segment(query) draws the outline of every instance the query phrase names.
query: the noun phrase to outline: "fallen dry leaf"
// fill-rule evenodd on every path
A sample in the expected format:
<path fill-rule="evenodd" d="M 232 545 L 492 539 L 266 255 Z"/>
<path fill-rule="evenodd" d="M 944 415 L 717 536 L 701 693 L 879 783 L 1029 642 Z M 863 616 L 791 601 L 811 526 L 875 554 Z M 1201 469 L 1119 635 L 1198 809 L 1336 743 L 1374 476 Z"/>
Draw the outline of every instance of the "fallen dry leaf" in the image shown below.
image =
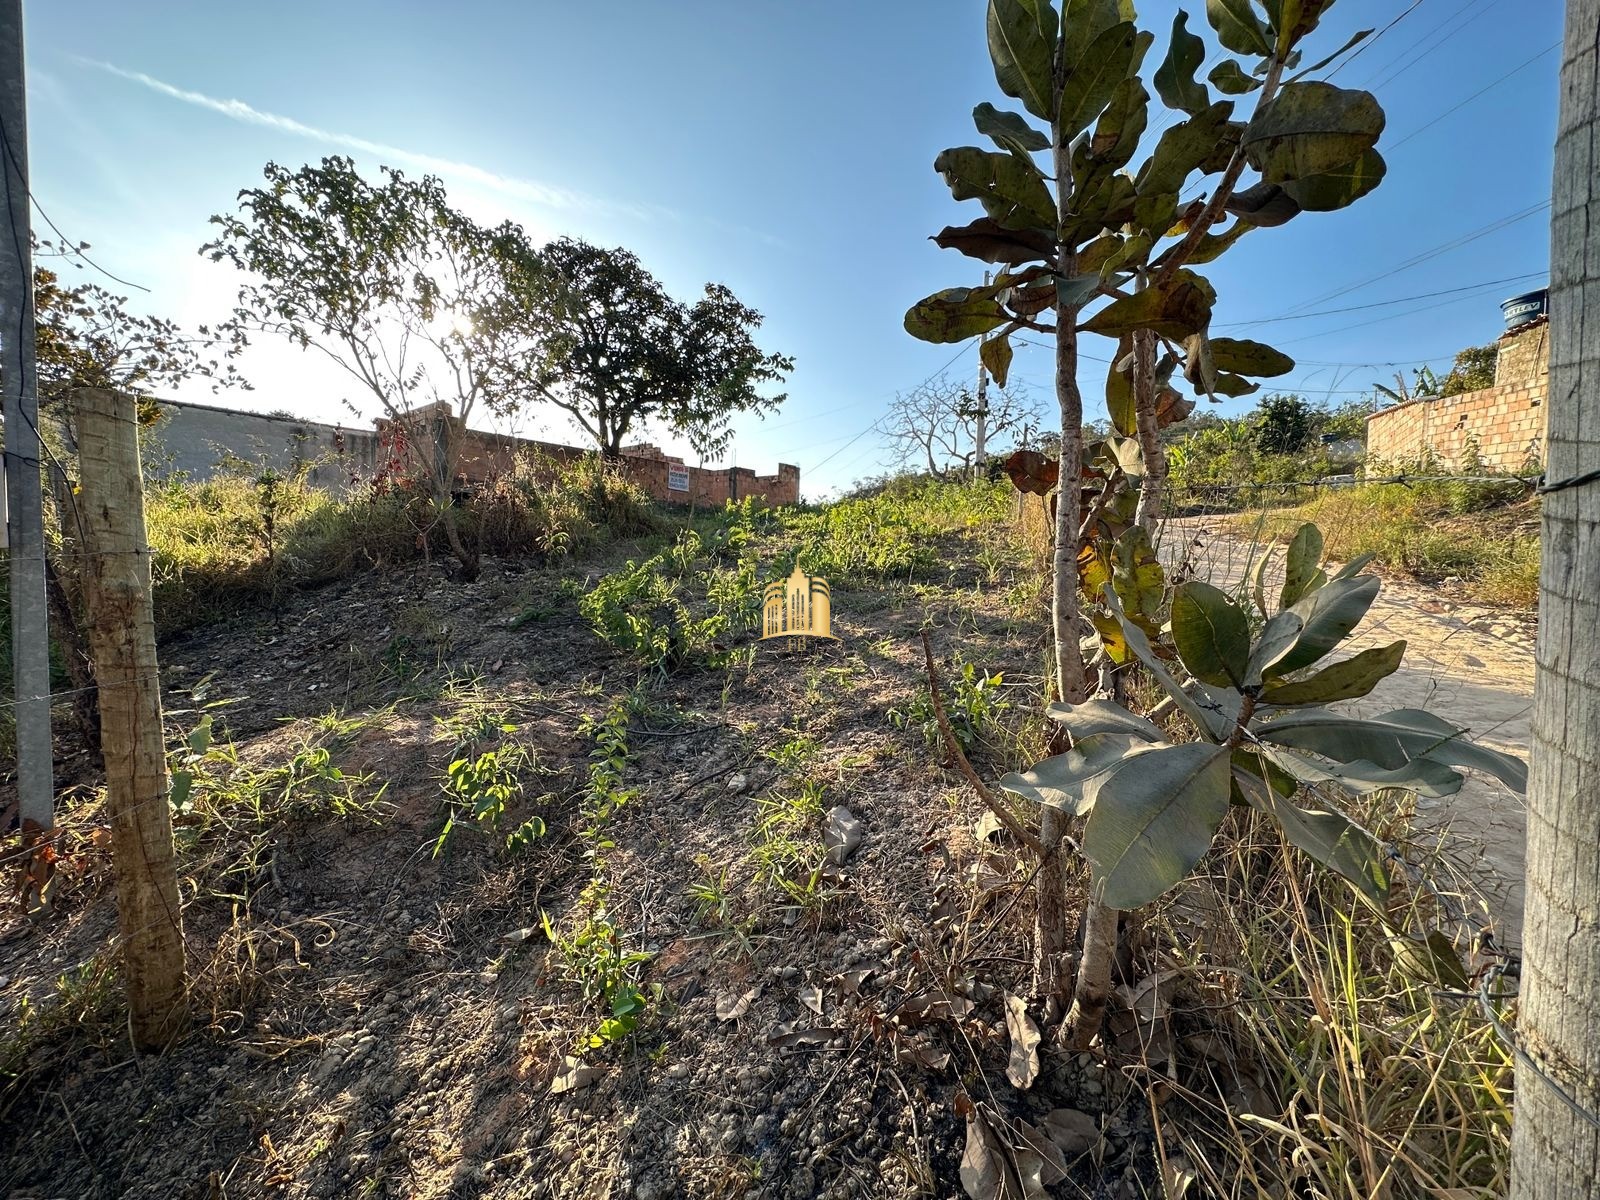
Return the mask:
<path fill-rule="evenodd" d="M 822 837 L 827 850 L 827 861 L 836 866 L 842 866 L 861 843 L 863 836 L 861 823 L 846 806 L 840 805 L 832 809 L 827 815 Z"/>
<path fill-rule="evenodd" d="M 1085 1113 L 1071 1109 L 1059 1108 L 1053 1110 L 1042 1119 L 1041 1124 L 1044 1132 L 1065 1157 L 1075 1157 L 1086 1152 L 1101 1140 L 1100 1130 L 1095 1120 Z"/>
<path fill-rule="evenodd" d="M 723 1021 L 737 1020 L 747 1013 L 751 1005 L 761 995 L 762 985 L 758 984 L 747 991 L 737 996 L 730 994 L 720 996 L 717 1001 L 716 1012 L 719 1019 Z"/>
<path fill-rule="evenodd" d="M 1039 1072 L 1040 1064 L 1038 1049 L 1041 1039 L 1040 1031 L 1027 1014 L 1025 1000 L 1008 992 L 1005 996 L 1006 1025 L 1011 1039 L 1011 1053 L 1006 1075 L 1013 1086 L 1025 1090 L 1032 1086 Z"/>
<path fill-rule="evenodd" d="M 604 1073 L 602 1068 L 584 1064 L 581 1059 L 570 1056 L 563 1057 L 562 1069 L 553 1080 L 549 1090 L 553 1096 L 586 1088 Z"/>

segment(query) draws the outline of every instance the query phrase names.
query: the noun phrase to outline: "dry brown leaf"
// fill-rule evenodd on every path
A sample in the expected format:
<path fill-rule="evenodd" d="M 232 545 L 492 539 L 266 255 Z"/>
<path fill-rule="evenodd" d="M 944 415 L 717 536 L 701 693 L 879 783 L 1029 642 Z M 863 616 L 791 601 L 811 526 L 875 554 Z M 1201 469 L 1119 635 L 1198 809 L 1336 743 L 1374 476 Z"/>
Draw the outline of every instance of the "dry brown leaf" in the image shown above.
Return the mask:
<path fill-rule="evenodd" d="M 968 1117 L 965 1149 L 959 1170 L 962 1184 L 971 1200 L 1015 1200 L 1022 1195 L 1021 1185 L 1010 1162 L 1010 1155 L 988 1118 L 987 1106 L 980 1106 L 979 1110 Z"/>
<path fill-rule="evenodd" d="M 1041 1039 L 1040 1031 L 1027 1014 L 1026 1001 L 1008 992 L 1005 996 L 1006 1025 L 1011 1039 L 1011 1052 L 1006 1074 L 1013 1086 L 1025 1090 L 1032 1086 L 1039 1072 L 1040 1064 L 1038 1049 Z"/>
<path fill-rule="evenodd" d="M 751 1005 L 761 995 L 762 985 L 758 984 L 739 996 L 728 994 L 718 997 L 716 1011 L 718 1018 L 723 1021 L 737 1020 L 747 1013 Z"/>
<path fill-rule="evenodd" d="M 564 1056 L 562 1064 L 562 1069 L 553 1080 L 549 1090 L 553 1096 L 586 1088 L 604 1073 L 602 1068 L 585 1065 L 581 1059 L 570 1056 Z"/>
<path fill-rule="evenodd" d="M 838 805 L 827 814 L 823 835 L 827 861 L 836 866 L 843 866 L 861 842 L 863 835 L 861 823 L 846 806 Z"/>
<path fill-rule="evenodd" d="M 804 985 L 797 990 L 797 997 L 802 1005 L 820 1017 L 823 1012 L 823 993 L 821 989 L 813 985 Z"/>
<path fill-rule="evenodd" d="M 1085 1113 L 1072 1109 L 1058 1108 L 1045 1115 L 1041 1123 L 1043 1131 L 1061 1152 L 1064 1157 L 1069 1159 L 1085 1153 L 1101 1140 L 1100 1130 L 1095 1120 Z"/>

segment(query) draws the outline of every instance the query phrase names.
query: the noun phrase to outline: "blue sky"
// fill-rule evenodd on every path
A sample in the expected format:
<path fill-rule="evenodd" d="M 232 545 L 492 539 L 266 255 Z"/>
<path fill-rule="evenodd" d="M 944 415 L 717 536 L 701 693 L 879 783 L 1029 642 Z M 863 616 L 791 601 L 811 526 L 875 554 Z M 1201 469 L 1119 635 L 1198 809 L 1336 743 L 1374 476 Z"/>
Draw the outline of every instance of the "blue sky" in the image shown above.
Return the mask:
<path fill-rule="evenodd" d="M 943 147 L 978 143 L 969 112 L 983 99 L 1016 108 L 997 92 L 985 47 L 981 0 L 814 0 L 801 4 L 690 0 L 577 4 L 541 0 L 431 4 L 345 0 L 241 4 L 39 0 L 26 6 L 33 191 L 53 221 L 110 269 L 151 289 L 134 303 L 193 324 L 222 316 L 237 280 L 196 255 L 212 213 L 227 210 L 269 159 L 296 166 L 332 153 L 442 176 L 453 198 L 480 219 L 516 218 L 540 239 L 562 233 L 629 247 L 682 298 L 719 279 L 767 316 L 762 343 L 798 358 L 781 413 L 738 423 L 737 462 L 766 473 L 778 460 L 800 464 L 806 495 L 816 497 L 884 467 L 889 454 L 870 428 L 890 398 L 938 371 L 975 372 L 976 351 L 919 344 L 901 329 L 905 307 L 937 288 L 978 282 L 984 264 L 934 247 L 927 236 L 980 214 L 953 201 L 930 165 Z M 1426 360 L 1443 369 L 1456 349 L 1497 335 L 1500 299 L 1542 284 L 1548 261 L 1548 211 L 1540 210 L 1407 267 L 1403 264 L 1548 201 L 1562 4 L 1552 0 L 1340 0 L 1310 44 L 1329 53 L 1352 31 L 1400 20 L 1334 76 L 1335 83 L 1374 89 L 1387 113 L 1385 184 L 1352 208 L 1254 232 L 1208 272 L 1220 294 L 1214 330 L 1270 340 L 1299 361 L 1283 388 L 1339 401 Z M 256 390 L 214 397 L 202 386 L 188 398 L 338 420 L 351 388 L 307 355 L 263 341 L 242 363 Z M 1022 347 L 1012 371 L 1052 410 L 1049 351 Z M 1362 305 L 1483 284 L 1482 289 L 1246 328 L 1227 323 Z M 1146 0 L 1139 14 L 1163 54 L 1175 3 Z M 578 440 L 552 413 L 528 413 L 517 428 L 533 435 Z M 1102 412 L 1103 367 L 1089 363 L 1082 377 L 1091 416 Z M 1198 0 L 1189 26 L 1209 36 Z"/>

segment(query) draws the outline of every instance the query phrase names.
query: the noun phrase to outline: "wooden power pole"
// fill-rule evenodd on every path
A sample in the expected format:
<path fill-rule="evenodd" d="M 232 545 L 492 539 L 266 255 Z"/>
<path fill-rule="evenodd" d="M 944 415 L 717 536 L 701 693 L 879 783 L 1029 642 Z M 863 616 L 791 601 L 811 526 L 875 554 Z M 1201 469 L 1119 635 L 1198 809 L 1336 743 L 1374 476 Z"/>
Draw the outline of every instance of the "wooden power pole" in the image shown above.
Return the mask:
<path fill-rule="evenodd" d="M 3 186 L 6 229 L 0 231 L 0 387 L 3 391 L 6 510 L 20 825 L 25 845 L 35 843 L 53 828 L 53 750 L 51 733 L 49 645 L 36 366 L 21 0 L 0 0 L 0 176 Z"/>
<path fill-rule="evenodd" d="M 161 1048 L 183 1027 L 185 1002 L 184 944 L 171 823 L 151 591 L 150 558 L 146 537 L 135 403 L 131 396 L 100 389 L 83 389 L 73 393 L 82 480 L 79 501 L 85 556 L 82 573 L 100 701 L 102 738 L 124 970 L 134 1044 L 142 1049 Z"/>
<path fill-rule="evenodd" d="M 1527 897 L 1520 992 L 1511 1196 L 1518 1200 L 1576 1200 L 1600 1194 L 1600 898 L 1600 239 L 1600 0 L 1568 0 L 1552 193 L 1550 385 L 1547 418 L 1545 494 L 1542 503 L 1542 555 L 1527 829 Z"/>

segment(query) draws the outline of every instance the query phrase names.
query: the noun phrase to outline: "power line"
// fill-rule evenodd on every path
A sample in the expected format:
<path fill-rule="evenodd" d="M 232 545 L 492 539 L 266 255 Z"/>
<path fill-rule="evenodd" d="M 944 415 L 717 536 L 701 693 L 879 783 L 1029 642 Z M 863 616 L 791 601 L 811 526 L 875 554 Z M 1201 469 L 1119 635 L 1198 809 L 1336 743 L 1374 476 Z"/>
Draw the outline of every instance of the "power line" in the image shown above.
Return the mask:
<path fill-rule="evenodd" d="M 1540 51 L 1514 68 L 1478 90 L 1386 148 L 1392 151 L 1398 148 L 1479 97 L 1510 79 L 1559 47 L 1562 43 L 1558 40 Z"/>
<path fill-rule="evenodd" d="M 1360 46 L 1347 58 L 1333 67 L 1323 79 L 1330 80 L 1341 70 L 1377 42 L 1420 5 L 1423 0 L 1413 0 L 1412 4 L 1391 20 L 1373 36 Z"/>
<path fill-rule="evenodd" d="M 78 258 L 108 278 L 122 285 L 140 290 L 148 293 L 151 289 L 143 285 L 121 278 L 98 264 L 61 231 L 32 192 L 30 185 L 26 190 L 27 197 L 39 215 L 61 240 L 64 247 L 71 244 L 70 255 Z M 20 176 L 24 175 L 18 163 L 9 139 L 0 137 L 0 142 L 4 145 L 5 153 Z"/>
<path fill-rule="evenodd" d="M 1479 5 L 1484 0 L 1469 0 L 1441 22 L 1431 28 L 1375 72 L 1364 86 L 1372 90 L 1380 88 L 1418 64 L 1492 9 L 1496 0 L 1490 0 L 1489 5 L 1468 16 L 1469 11 Z M 1460 22 L 1414 57 L 1406 58 L 1417 46 L 1422 46 L 1453 22 Z"/>
<path fill-rule="evenodd" d="M 1298 313 L 1311 305 L 1324 302 L 1360 289 L 1404 271 L 1526 219 L 1549 208 L 1552 202 L 1547 199 L 1523 210 L 1513 213 L 1384 269 L 1373 275 L 1301 302 L 1287 310 L 1284 315 Z"/>
<path fill-rule="evenodd" d="M 1546 275 L 1547 271 L 1539 271 L 1459 287 L 1360 305 L 1320 310 L 1298 314 L 1218 323 L 1215 328 L 1226 328 L 1244 325 L 1256 325 L 1293 320 L 1298 320 L 1370 309 L 1463 292 L 1477 291 L 1504 284 L 1519 282 Z"/>

